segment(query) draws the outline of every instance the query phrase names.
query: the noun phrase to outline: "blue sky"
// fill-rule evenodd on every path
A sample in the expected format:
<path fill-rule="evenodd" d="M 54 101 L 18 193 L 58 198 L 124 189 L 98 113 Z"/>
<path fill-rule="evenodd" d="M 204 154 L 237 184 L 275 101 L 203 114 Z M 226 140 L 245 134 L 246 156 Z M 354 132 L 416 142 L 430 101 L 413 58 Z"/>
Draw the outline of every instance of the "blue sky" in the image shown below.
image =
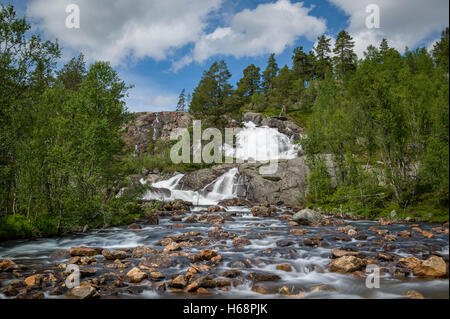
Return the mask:
<path fill-rule="evenodd" d="M 294 47 L 301 45 L 308 51 L 313 47 L 316 37 L 324 33 L 333 39 L 341 29 L 346 29 L 353 36 L 357 44 L 355 49 L 360 57 L 368 44 L 378 44 L 382 37 L 386 37 L 391 45 L 402 52 L 406 46 L 413 48 L 420 46 L 430 47 L 439 37 L 440 33 L 448 24 L 448 0 L 317 0 L 296 1 L 292 0 L 68 0 L 18 0 L 0 2 L 14 4 L 20 13 L 27 15 L 35 30 L 47 39 L 58 39 L 64 48 L 63 62 L 79 52 L 84 53 L 89 61 L 109 60 L 127 83 L 135 85 L 126 103 L 130 111 L 153 111 L 174 110 L 178 95 L 183 88 L 192 93 L 203 72 L 213 61 L 224 59 L 233 75 L 231 83 L 236 84 L 242 74 L 242 70 L 251 63 L 264 69 L 270 52 L 275 52 L 279 66 L 291 63 L 291 57 Z M 80 29 L 68 29 L 65 25 L 67 5 L 74 3 L 80 8 Z M 372 29 L 367 28 L 366 17 L 373 12 L 365 12 L 368 4 L 376 4 L 380 10 L 380 27 Z"/>

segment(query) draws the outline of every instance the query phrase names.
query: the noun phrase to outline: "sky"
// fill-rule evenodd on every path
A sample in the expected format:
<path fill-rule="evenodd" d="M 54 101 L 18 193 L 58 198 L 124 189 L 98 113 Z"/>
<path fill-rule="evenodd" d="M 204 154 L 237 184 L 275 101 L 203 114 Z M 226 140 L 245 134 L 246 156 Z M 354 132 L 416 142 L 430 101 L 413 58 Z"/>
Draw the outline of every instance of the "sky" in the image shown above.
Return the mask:
<path fill-rule="evenodd" d="M 402 53 L 408 48 L 426 47 L 430 49 L 440 37 L 440 33 L 449 23 L 449 0 L 443 0 L 260 0 L 32 0 L 0 0 L 1 4 L 13 4 L 20 15 L 25 15 L 36 33 L 49 40 L 58 40 L 63 49 L 62 65 L 82 51 L 89 63 L 100 60 L 109 61 L 126 83 L 133 85 L 126 102 L 130 112 L 150 112 L 174 110 L 181 90 L 186 88 L 186 93 L 192 93 L 204 72 L 214 61 L 225 60 L 233 76 L 231 81 L 234 85 L 240 78 L 245 67 L 252 63 L 264 70 L 270 53 L 275 53 L 279 66 L 290 65 L 293 48 L 303 46 L 306 52 L 312 49 L 318 37 L 323 34 L 335 39 L 340 30 L 346 29 L 355 40 L 355 52 L 362 58 L 364 50 L 371 44 L 378 46 L 382 38 L 387 38 L 390 45 Z M 77 4 L 80 13 L 79 28 L 67 28 L 66 21 L 73 11 L 65 12 L 70 4 Z M 375 23 L 378 11 L 379 24 Z"/>

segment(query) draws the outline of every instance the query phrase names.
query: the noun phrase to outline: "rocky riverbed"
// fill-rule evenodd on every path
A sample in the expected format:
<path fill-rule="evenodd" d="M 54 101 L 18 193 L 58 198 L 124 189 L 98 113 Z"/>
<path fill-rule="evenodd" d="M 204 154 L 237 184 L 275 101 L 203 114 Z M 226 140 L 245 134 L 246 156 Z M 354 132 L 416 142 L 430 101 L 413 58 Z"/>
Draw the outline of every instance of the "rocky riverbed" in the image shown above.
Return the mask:
<path fill-rule="evenodd" d="M 382 219 L 378 221 L 354 220 L 291 207 L 264 205 L 250 208 L 237 200 L 230 200 L 218 206 L 196 207 L 190 203 L 177 200 L 164 205 L 159 214 L 126 227 L 101 230 L 59 238 L 41 239 L 34 241 L 13 241 L 0 243 L 0 298 L 309 298 L 449 298 L 448 262 L 449 248 L 448 225 L 418 224 Z M 80 267 L 81 287 L 68 289 L 64 283 L 70 274 L 71 264 Z M 368 289 L 365 282 L 370 272 L 369 265 L 376 265 L 380 272 L 380 288 Z"/>

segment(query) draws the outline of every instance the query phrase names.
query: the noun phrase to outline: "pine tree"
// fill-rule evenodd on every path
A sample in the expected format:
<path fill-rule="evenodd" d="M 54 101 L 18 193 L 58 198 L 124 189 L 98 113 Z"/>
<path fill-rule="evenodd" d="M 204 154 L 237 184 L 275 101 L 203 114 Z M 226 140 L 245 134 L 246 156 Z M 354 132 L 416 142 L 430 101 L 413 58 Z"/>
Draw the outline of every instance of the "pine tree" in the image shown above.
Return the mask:
<path fill-rule="evenodd" d="M 221 126 L 221 118 L 225 113 L 234 114 L 236 105 L 233 101 L 232 97 L 233 91 L 232 87 L 228 82 L 231 77 L 231 75 L 224 60 L 212 64 L 209 70 L 204 72 L 201 81 L 195 89 L 192 97 L 192 101 L 190 107 L 190 113 L 196 117 L 202 119 L 207 119 L 214 125 Z"/>
<path fill-rule="evenodd" d="M 383 57 L 386 54 L 389 49 L 389 46 L 386 38 L 383 38 L 380 44 L 379 51 L 379 52 Z"/>
<path fill-rule="evenodd" d="M 338 35 L 336 40 L 335 47 L 333 51 L 335 55 L 334 62 L 335 70 L 341 78 L 344 78 L 348 72 L 356 70 L 356 63 L 357 57 L 353 50 L 354 46 L 354 42 L 352 37 L 343 29 Z"/>
<path fill-rule="evenodd" d="M 266 96 L 269 95 L 270 91 L 274 88 L 274 82 L 279 70 L 277 62 L 276 64 L 275 54 L 271 54 L 269 58 L 267 67 L 263 73 L 263 85 L 262 83 L 263 92 Z"/>
<path fill-rule="evenodd" d="M 332 68 L 331 57 L 330 58 L 331 52 L 331 38 L 327 38 L 324 34 L 318 38 L 318 42 L 314 50 L 316 54 L 315 73 L 319 79 L 324 79 L 327 73 L 331 72 Z"/>
<path fill-rule="evenodd" d="M 312 51 L 308 54 L 304 53 L 302 45 L 294 49 L 294 53 L 292 57 L 293 67 L 293 74 L 297 79 L 301 79 L 305 81 L 309 81 L 313 78 L 314 70 L 315 55 Z"/>
<path fill-rule="evenodd" d="M 239 97 L 244 100 L 244 103 L 247 103 L 251 97 L 255 94 L 260 92 L 261 88 L 261 79 L 260 68 L 255 66 L 256 65 L 252 64 L 246 68 L 243 72 L 243 77 L 238 81 L 237 88 L 236 92 Z"/>
<path fill-rule="evenodd" d="M 179 99 L 177 104 L 176 111 L 179 111 L 184 112 L 186 107 L 186 100 L 185 93 L 185 89 L 183 88 L 179 96 Z"/>
<path fill-rule="evenodd" d="M 448 27 L 442 32 L 440 41 L 437 42 L 434 46 L 432 53 L 433 58 L 436 64 L 442 67 L 442 68 L 448 72 L 449 68 L 449 29 Z"/>

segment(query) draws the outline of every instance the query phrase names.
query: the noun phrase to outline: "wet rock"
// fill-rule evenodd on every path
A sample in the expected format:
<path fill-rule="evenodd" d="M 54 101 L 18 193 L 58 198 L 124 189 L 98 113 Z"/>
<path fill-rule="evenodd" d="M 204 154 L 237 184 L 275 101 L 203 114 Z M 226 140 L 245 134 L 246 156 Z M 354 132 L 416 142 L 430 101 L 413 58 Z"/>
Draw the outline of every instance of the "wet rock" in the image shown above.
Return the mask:
<path fill-rule="evenodd" d="M 253 285 L 251 289 L 252 291 L 260 294 L 267 295 L 271 294 L 270 290 L 265 287 L 266 286 L 258 285 Z"/>
<path fill-rule="evenodd" d="M 290 246 L 294 244 L 294 242 L 286 240 L 279 240 L 281 241 L 277 241 L 276 244 L 279 247 L 286 247 Z"/>
<path fill-rule="evenodd" d="M 69 251 L 67 250 L 60 250 L 55 252 L 49 257 L 53 260 L 61 260 L 70 258 L 71 255 Z"/>
<path fill-rule="evenodd" d="M 230 265 L 231 268 L 252 268 L 250 261 L 247 259 L 243 259 L 245 260 L 239 260 L 233 261 Z"/>
<path fill-rule="evenodd" d="M 212 258 L 217 256 L 217 253 L 214 251 L 210 249 L 205 249 L 201 251 L 200 255 L 200 259 L 203 260 L 211 260 Z"/>
<path fill-rule="evenodd" d="M 198 219 L 197 216 L 193 215 L 192 215 L 188 217 L 184 220 L 184 223 L 198 223 Z"/>
<path fill-rule="evenodd" d="M 12 261 L 8 259 L 5 259 L 0 261 L 0 271 L 2 272 L 6 272 L 11 271 L 18 268 L 16 264 Z"/>
<path fill-rule="evenodd" d="M 143 223 L 146 225 L 158 225 L 159 223 L 159 216 L 157 215 L 152 215 L 146 218 L 148 219 Z"/>
<path fill-rule="evenodd" d="M 44 278 L 44 275 L 34 275 L 27 277 L 24 281 L 25 285 L 29 287 L 33 287 L 40 286 L 43 278 Z"/>
<path fill-rule="evenodd" d="M 280 264 L 276 266 L 276 269 L 279 270 L 287 272 L 292 272 L 292 270 L 293 270 L 291 265 L 289 264 Z"/>
<path fill-rule="evenodd" d="M 362 257 L 362 255 L 360 252 L 351 250 L 339 249 L 332 249 L 331 252 L 331 258 L 336 259 L 336 258 L 340 258 L 345 256 L 349 256 Z"/>
<path fill-rule="evenodd" d="M 96 274 L 96 270 L 95 268 L 85 267 L 80 267 L 80 275 L 83 277 L 87 277 L 94 276 Z"/>
<path fill-rule="evenodd" d="M 236 238 L 232 241 L 232 245 L 236 247 L 241 248 L 245 246 L 251 245 L 251 241 L 247 238 Z"/>
<path fill-rule="evenodd" d="M 134 268 L 126 274 L 127 278 L 133 283 L 139 283 L 148 277 L 147 273 L 146 273 L 142 271 L 138 268 Z"/>
<path fill-rule="evenodd" d="M 224 208 L 217 205 L 213 206 L 210 206 L 207 211 L 210 213 L 225 212 L 226 210 Z"/>
<path fill-rule="evenodd" d="M 241 199 L 235 198 L 233 199 L 225 200 L 218 203 L 219 206 L 226 207 L 236 207 L 251 206 L 251 204 L 247 201 Z"/>
<path fill-rule="evenodd" d="M 308 231 L 310 230 L 302 229 L 292 229 L 291 228 L 290 233 L 296 236 L 302 236 L 310 232 Z"/>
<path fill-rule="evenodd" d="M 137 246 L 133 251 L 132 256 L 136 258 L 141 258 L 145 255 L 158 253 L 159 252 L 155 249 L 151 247 L 147 246 Z"/>
<path fill-rule="evenodd" d="M 292 219 L 300 225 L 309 225 L 319 223 L 322 221 L 323 217 L 319 212 L 309 209 L 304 209 L 300 211 L 293 215 Z"/>
<path fill-rule="evenodd" d="M 135 223 L 130 225 L 127 227 L 129 230 L 139 230 L 143 228 L 138 224 Z"/>
<path fill-rule="evenodd" d="M 220 227 L 215 227 L 215 228 L 209 231 L 208 233 L 208 237 L 210 237 L 218 239 L 232 239 L 238 236 L 237 234 L 229 232 Z"/>
<path fill-rule="evenodd" d="M 347 273 L 355 272 L 364 268 L 365 264 L 363 260 L 357 257 L 353 256 L 344 256 L 334 260 L 329 264 L 328 269 L 330 272 Z"/>
<path fill-rule="evenodd" d="M 252 281 L 256 282 L 267 281 L 274 281 L 281 280 L 281 277 L 275 274 L 260 272 L 252 272 L 246 277 Z"/>
<path fill-rule="evenodd" d="M 96 289 L 91 286 L 83 286 L 85 287 L 74 288 L 70 290 L 70 291 L 66 293 L 66 297 L 67 297 L 71 299 L 90 299 L 99 297 L 99 295 Z"/>
<path fill-rule="evenodd" d="M 4 294 L 5 296 L 10 297 L 17 296 L 19 293 L 15 287 L 11 285 L 8 285 L 1 291 L 0 292 Z"/>
<path fill-rule="evenodd" d="M 73 256 L 81 256 L 81 257 L 85 256 L 90 257 L 94 256 L 99 255 L 98 251 L 97 250 L 93 248 L 81 247 L 74 247 L 70 249 L 70 255 Z"/>
<path fill-rule="evenodd" d="M 398 263 L 400 267 L 404 267 L 411 271 L 412 271 L 421 265 L 421 261 L 418 258 L 414 257 L 409 257 L 405 258 L 400 258 L 398 261 Z"/>
<path fill-rule="evenodd" d="M 167 253 L 168 252 L 177 251 L 181 250 L 180 244 L 176 243 L 177 242 L 173 242 L 171 243 L 165 247 L 163 251 Z"/>
<path fill-rule="evenodd" d="M 180 275 L 178 276 L 172 280 L 170 282 L 168 286 L 168 287 L 173 288 L 180 289 L 184 289 L 186 286 L 186 281 L 184 277 L 185 276 Z"/>
<path fill-rule="evenodd" d="M 44 293 L 42 292 L 38 292 L 34 293 L 28 296 L 27 299 L 44 299 L 45 297 Z"/>
<path fill-rule="evenodd" d="M 150 279 L 153 280 L 157 280 L 155 281 L 162 280 L 166 277 L 162 274 L 163 273 L 158 272 L 151 272 L 150 275 Z"/>
<path fill-rule="evenodd" d="M 243 274 L 242 273 L 242 272 L 238 270 L 228 270 L 224 272 L 221 275 L 221 276 L 229 278 L 235 278 Z"/>
<path fill-rule="evenodd" d="M 152 255 L 154 256 L 150 256 L 143 261 L 140 265 L 142 266 L 146 266 L 150 268 L 166 268 L 170 267 L 174 265 L 174 261 L 169 257 L 161 255 Z"/>
<path fill-rule="evenodd" d="M 448 274 L 447 266 L 444 260 L 440 257 L 432 256 L 426 260 L 416 267 L 413 270 L 414 275 L 421 277 L 425 277 L 436 278 L 444 277 Z"/>
<path fill-rule="evenodd" d="M 102 252 L 102 254 L 105 258 L 107 260 L 115 260 L 119 259 L 120 260 L 125 259 L 130 257 L 130 255 L 126 252 L 122 250 L 116 250 L 104 249 Z"/>
<path fill-rule="evenodd" d="M 269 217 L 272 215 L 272 211 L 270 208 L 262 206 L 253 206 L 251 210 L 252 215 L 256 217 Z"/>
<path fill-rule="evenodd" d="M 384 261 L 393 261 L 395 258 L 395 256 L 396 255 L 387 253 L 381 252 L 379 254 L 378 252 L 377 258 Z"/>
<path fill-rule="evenodd" d="M 404 238 L 409 237 L 411 236 L 411 232 L 410 232 L 406 230 L 403 231 L 399 233 L 398 232 L 398 236 L 402 237 Z"/>
<path fill-rule="evenodd" d="M 424 299 L 424 296 L 420 293 L 414 290 L 412 290 L 408 291 L 405 295 L 407 297 L 411 299 Z"/>

